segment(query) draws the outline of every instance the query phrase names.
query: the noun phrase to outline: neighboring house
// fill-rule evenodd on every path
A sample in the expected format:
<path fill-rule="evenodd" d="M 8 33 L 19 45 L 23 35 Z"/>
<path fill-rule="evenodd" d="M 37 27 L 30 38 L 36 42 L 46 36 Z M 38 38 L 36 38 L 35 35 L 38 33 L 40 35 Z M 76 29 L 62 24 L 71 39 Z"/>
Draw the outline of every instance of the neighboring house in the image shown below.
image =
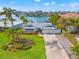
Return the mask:
<path fill-rule="evenodd" d="M 59 15 L 62 17 L 60 18 L 79 18 L 79 14 L 75 13 L 68 13 L 66 14 Z"/>
<path fill-rule="evenodd" d="M 36 28 L 32 27 L 27 27 L 29 26 L 23 28 L 23 33 L 31 34 L 32 33 L 37 34 L 37 32 Z"/>
<path fill-rule="evenodd" d="M 22 27 L 23 26 L 23 22 L 17 17 L 14 15 L 11 16 L 15 18 L 13 19 L 17 19 L 12 23 L 14 23 L 14 27 Z M 4 16 L 0 16 L 0 28 L 3 27 L 5 27 L 4 20 L 5 19 L 7 18 Z M 7 21 L 7 27 L 12 27 L 11 22 L 9 21 Z"/>
<path fill-rule="evenodd" d="M 66 30 L 70 33 L 79 33 L 79 26 L 75 26 L 77 25 L 74 26 L 70 26 L 72 25 L 65 26 L 68 24 L 64 22 L 66 21 L 64 21 L 62 24 L 62 28 L 65 30 Z M 64 20 L 64 19 L 67 20 L 69 20 L 69 17 L 70 19 L 71 17 L 70 21 L 71 20 L 75 19 L 73 20 L 78 20 L 79 18 L 79 14 L 77 13 L 65 13 L 67 14 L 62 14 L 61 16 L 61 20 L 60 21 Z M 73 22 L 76 24 L 78 24 L 78 21 L 74 22 L 76 21 Z M 67 21 L 67 22 L 68 22 L 69 21 Z"/>
<path fill-rule="evenodd" d="M 24 22 L 18 22 L 14 21 L 14 27 L 22 27 L 23 23 Z M 7 25 L 6 23 L 7 27 L 12 27 L 11 22 L 9 21 L 7 21 Z M 0 27 L 5 27 L 5 25 L 3 21 L 0 22 Z"/>
<path fill-rule="evenodd" d="M 29 31 L 33 32 L 37 31 L 35 32 L 40 32 L 44 34 L 45 33 L 46 34 L 57 33 L 61 33 L 61 30 L 59 30 L 56 28 L 55 27 L 55 26 L 50 23 L 38 23 L 34 22 L 32 23 L 28 23 L 27 26 L 24 26 L 23 29 L 25 32 L 31 32 Z"/>
<path fill-rule="evenodd" d="M 42 31 L 42 33 L 47 34 L 60 34 L 61 32 L 61 30 L 56 28 L 52 26 L 53 27 L 44 27 Z"/>
<path fill-rule="evenodd" d="M 79 33 L 79 28 L 78 28 L 74 26 L 69 26 L 67 29 L 68 32 L 73 33 Z"/>

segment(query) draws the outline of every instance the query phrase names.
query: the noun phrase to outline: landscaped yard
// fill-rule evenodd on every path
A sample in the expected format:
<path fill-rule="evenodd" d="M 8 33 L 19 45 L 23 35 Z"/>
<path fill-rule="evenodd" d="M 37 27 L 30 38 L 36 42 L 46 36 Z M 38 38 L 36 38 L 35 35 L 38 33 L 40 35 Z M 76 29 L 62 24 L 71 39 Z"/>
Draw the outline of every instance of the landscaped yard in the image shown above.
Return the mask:
<path fill-rule="evenodd" d="M 75 38 L 74 34 L 71 34 L 67 32 L 65 32 L 63 33 L 66 38 L 73 44 L 75 44 L 77 41 Z"/>
<path fill-rule="evenodd" d="M 34 41 L 34 43 L 35 43 L 31 49 L 19 51 L 14 52 L 6 51 L 1 48 L 2 45 L 4 45 L 8 44 L 9 40 L 10 41 L 7 37 L 7 33 L 6 32 L 2 32 L 1 34 L 0 32 L 0 59 L 46 59 L 45 51 L 44 42 L 43 38 L 36 35 L 22 35 L 22 37 L 30 39 Z"/>

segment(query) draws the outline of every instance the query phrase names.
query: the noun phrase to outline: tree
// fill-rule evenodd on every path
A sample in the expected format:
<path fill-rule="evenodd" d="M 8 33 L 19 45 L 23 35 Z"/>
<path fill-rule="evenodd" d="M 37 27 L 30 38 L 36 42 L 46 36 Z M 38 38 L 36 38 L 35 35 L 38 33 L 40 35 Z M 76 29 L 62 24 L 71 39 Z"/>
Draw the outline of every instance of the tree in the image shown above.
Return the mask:
<path fill-rule="evenodd" d="M 14 29 L 11 28 L 7 30 L 7 32 L 9 40 L 13 39 L 11 40 L 14 41 L 16 41 L 14 39 L 18 39 L 19 37 L 19 33 L 18 35 L 19 31 L 18 33 L 19 28 L 18 27 Z"/>
<path fill-rule="evenodd" d="M 75 18 L 69 18 L 68 23 L 69 21 L 69 26 L 67 27 L 72 27 L 74 30 L 71 32 L 78 33 L 79 33 L 78 29 L 79 31 L 79 19 Z"/>
<path fill-rule="evenodd" d="M 9 30 L 10 32 L 11 35 L 12 33 L 12 41 L 16 40 L 15 39 L 15 32 L 14 23 L 15 19 L 13 19 L 12 15 L 14 14 L 15 16 L 15 14 L 11 8 L 8 8 L 4 7 L 3 10 L 4 11 L 0 13 L 0 14 L 5 16 L 6 18 L 4 20 L 5 28 L 6 26 L 6 22 L 9 21 L 10 21 L 10 22 L 12 26 L 13 27 Z"/>
<path fill-rule="evenodd" d="M 6 18 L 2 20 L 4 20 L 4 24 L 6 28 L 7 26 L 7 22 L 6 22 L 8 19 L 8 10 L 5 6 L 3 9 L 3 12 L 0 12 L 0 15 L 4 15 Z"/>
<path fill-rule="evenodd" d="M 19 36 L 17 31 L 18 29 L 18 27 L 15 28 L 14 23 L 15 20 L 17 20 L 12 17 L 14 14 L 16 16 L 15 12 L 10 8 L 3 8 L 4 11 L 0 13 L 2 14 L 0 15 L 3 15 L 7 18 L 3 19 L 5 20 L 5 25 L 8 20 L 11 24 L 13 26 L 11 27 L 7 30 L 6 29 L 8 36 L 8 37 L 11 41 L 6 47 L 8 48 L 5 48 L 11 51 L 13 51 L 18 48 L 17 46 L 19 42 L 20 44 L 20 46 L 19 44 L 20 48 L 25 47 L 23 45 L 24 43 L 20 43 L 21 42 L 22 38 L 20 37 Z M 21 16 L 20 19 L 21 20 L 26 24 L 28 22 L 26 18 L 23 16 Z M 15 41 L 19 40 L 18 41 L 18 42 Z M 25 40 L 24 38 L 23 40 Z M 18 15 L 18 17 L 19 17 L 19 16 Z M 7 26 L 6 25 L 6 27 L 7 27 Z M 23 42 L 23 41 L 22 40 L 22 42 Z M 27 45 L 26 46 L 27 48 Z M 15 48 L 15 46 L 16 46 L 16 47 Z"/>
<path fill-rule="evenodd" d="M 21 15 L 23 16 L 20 16 L 20 20 L 22 20 L 24 24 L 27 24 L 28 20 L 24 17 L 26 16 Z"/>
<path fill-rule="evenodd" d="M 70 22 L 72 26 L 77 26 L 75 27 L 79 26 L 79 19 L 77 18 L 78 19 L 72 18 L 71 17 Z"/>
<path fill-rule="evenodd" d="M 61 29 L 61 25 L 59 19 L 60 19 L 60 15 L 58 13 L 54 13 L 49 16 L 49 21 L 56 26 L 56 27 Z"/>
<path fill-rule="evenodd" d="M 78 18 L 62 18 L 62 20 L 60 20 L 61 23 L 62 24 L 62 27 L 63 29 L 68 29 L 70 31 L 74 33 L 76 33 L 77 32 L 78 33 L 79 31 L 78 31 L 79 30 L 79 19 Z M 64 25 L 64 26 L 63 26 Z M 64 28 L 63 27 L 64 27 Z"/>
<path fill-rule="evenodd" d="M 57 13 L 52 13 L 49 17 L 49 21 L 53 24 L 58 28 L 61 29 L 61 33 L 62 31 L 62 29 L 60 21 L 60 15 Z"/>
<path fill-rule="evenodd" d="M 59 16 L 58 13 L 54 13 L 50 15 L 49 20 L 52 24 L 57 25 L 60 18 L 60 14 Z"/>

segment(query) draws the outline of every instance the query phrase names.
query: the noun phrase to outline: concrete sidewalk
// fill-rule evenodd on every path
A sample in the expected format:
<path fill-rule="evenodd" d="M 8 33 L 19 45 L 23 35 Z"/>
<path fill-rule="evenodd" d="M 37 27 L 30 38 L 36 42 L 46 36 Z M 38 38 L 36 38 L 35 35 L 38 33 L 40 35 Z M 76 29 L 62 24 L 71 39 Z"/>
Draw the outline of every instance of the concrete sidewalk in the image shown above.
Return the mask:
<path fill-rule="evenodd" d="M 46 53 L 47 59 L 70 59 L 65 51 L 62 47 L 57 41 L 58 40 L 55 34 L 51 34 L 53 35 L 44 35 L 44 39 L 45 43 Z"/>

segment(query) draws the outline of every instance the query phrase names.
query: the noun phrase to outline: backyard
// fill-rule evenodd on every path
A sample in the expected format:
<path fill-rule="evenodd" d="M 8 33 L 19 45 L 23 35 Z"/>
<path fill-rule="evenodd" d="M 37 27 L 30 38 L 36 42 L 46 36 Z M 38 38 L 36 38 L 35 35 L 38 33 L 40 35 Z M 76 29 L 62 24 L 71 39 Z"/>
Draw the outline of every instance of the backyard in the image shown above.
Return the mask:
<path fill-rule="evenodd" d="M 9 40 L 10 41 L 7 37 L 7 35 L 6 30 L 5 32 L 1 32 L 0 35 L 0 59 L 46 59 L 45 50 L 43 37 L 40 37 L 36 35 L 22 35 L 24 34 L 20 35 L 24 38 L 27 38 L 33 40 L 34 44 L 32 48 L 30 49 L 19 51 L 14 52 L 6 51 L 1 48 L 2 46 L 8 44 Z"/>

